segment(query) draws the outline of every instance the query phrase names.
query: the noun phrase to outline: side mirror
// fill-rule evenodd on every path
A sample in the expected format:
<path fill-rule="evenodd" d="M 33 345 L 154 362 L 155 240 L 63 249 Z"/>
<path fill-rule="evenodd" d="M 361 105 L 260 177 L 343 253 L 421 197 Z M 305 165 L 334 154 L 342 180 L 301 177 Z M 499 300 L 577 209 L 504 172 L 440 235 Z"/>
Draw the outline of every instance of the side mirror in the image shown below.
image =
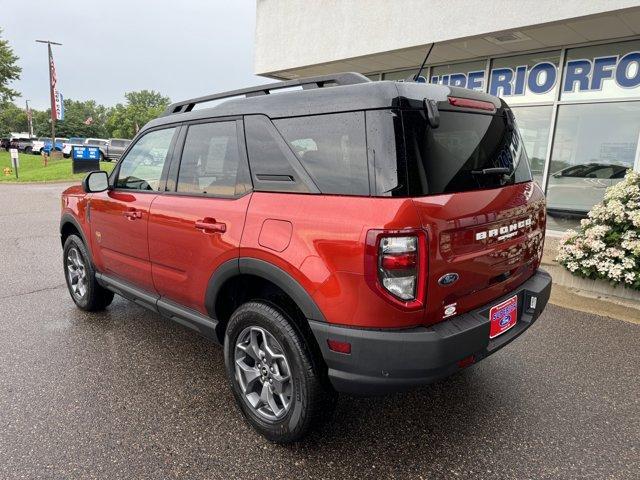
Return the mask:
<path fill-rule="evenodd" d="M 83 190 L 87 193 L 95 193 L 102 192 L 108 190 L 109 186 L 109 180 L 108 173 L 104 171 L 93 171 L 88 174 L 82 181 Z"/>

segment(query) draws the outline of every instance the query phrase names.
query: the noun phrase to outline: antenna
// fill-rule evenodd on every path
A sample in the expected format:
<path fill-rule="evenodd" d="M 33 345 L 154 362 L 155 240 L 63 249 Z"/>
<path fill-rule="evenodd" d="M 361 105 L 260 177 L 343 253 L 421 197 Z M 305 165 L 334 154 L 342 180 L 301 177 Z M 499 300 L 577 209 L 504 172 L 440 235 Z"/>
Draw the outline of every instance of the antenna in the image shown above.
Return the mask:
<path fill-rule="evenodd" d="M 414 81 L 417 81 L 420 76 L 422 71 L 424 68 L 428 58 L 435 45 L 435 42 L 433 42 L 430 47 L 424 59 L 420 68 L 414 78 Z"/>

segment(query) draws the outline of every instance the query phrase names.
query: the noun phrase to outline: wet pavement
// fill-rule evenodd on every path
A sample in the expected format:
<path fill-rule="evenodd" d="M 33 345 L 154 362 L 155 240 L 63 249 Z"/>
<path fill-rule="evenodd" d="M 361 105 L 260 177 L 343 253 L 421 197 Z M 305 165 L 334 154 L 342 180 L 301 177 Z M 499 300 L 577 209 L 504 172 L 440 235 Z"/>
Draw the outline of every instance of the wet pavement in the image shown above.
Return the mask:
<path fill-rule="evenodd" d="M 153 478 L 536 478 L 638 478 L 640 462 L 640 326 L 550 305 L 536 324 L 519 339 L 486 360 L 450 378 L 416 392 L 379 398 L 340 397 L 335 414 L 301 444 L 284 447 L 270 444 L 244 424 L 227 386 L 221 349 L 187 329 L 118 297 L 105 313 L 88 314 L 76 309 L 64 286 L 58 229 L 60 185 L 0 185 L 0 478 L 110 479 Z"/>

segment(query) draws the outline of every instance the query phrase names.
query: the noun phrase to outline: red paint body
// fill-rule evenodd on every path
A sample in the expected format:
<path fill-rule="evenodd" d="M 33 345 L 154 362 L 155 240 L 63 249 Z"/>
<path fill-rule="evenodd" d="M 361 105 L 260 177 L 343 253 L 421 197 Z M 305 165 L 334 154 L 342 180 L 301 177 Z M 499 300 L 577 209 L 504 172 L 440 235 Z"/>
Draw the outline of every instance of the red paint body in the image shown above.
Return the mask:
<path fill-rule="evenodd" d="M 509 292 L 533 275 L 541 260 L 545 222 L 543 193 L 535 183 L 529 182 L 502 188 L 416 198 L 386 198 L 253 192 L 236 199 L 228 199 L 161 193 L 112 190 L 95 194 L 84 194 L 80 186 L 68 188 L 63 195 L 63 212 L 73 215 L 88 240 L 96 270 L 121 278 L 139 287 L 190 308 L 206 313 L 204 302 L 208 281 L 219 265 L 234 257 L 251 257 L 266 261 L 284 270 L 300 284 L 313 299 L 328 322 L 341 325 L 378 328 L 398 328 L 437 323 L 443 319 L 445 306 L 455 303 L 457 315 L 479 307 Z M 366 237 L 370 230 L 407 230 L 423 230 L 426 248 L 419 289 L 424 292 L 423 302 L 406 305 L 381 295 L 366 279 Z M 478 232 L 511 224 L 529 217 L 533 223 L 507 240 L 475 239 Z M 437 279 L 448 273 L 458 273 L 459 279 L 454 285 L 440 286 Z M 87 206 L 90 202 L 91 223 L 87 223 Z"/>

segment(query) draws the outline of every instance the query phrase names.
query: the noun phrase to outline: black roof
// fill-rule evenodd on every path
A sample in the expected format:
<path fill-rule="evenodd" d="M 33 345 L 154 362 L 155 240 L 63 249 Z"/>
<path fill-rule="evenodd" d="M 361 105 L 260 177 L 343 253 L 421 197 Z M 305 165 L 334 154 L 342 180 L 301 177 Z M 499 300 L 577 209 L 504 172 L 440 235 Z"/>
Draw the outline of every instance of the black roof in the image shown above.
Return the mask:
<path fill-rule="evenodd" d="M 455 87 L 432 84 L 409 82 L 383 81 L 371 81 L 358 73 L 348 73 L 286 82 L 281 82 L 178 102 L 170 105 L 162 116 L 149 122 L 143 130 L 166 124 L 210 118 L 255 114 L 261 114 L 274 118 L 334 113 L 349 111 L 401 107 L 420 106 L 425 98 L 439 102 L 446 101 L 448 96 L 456 96 L 492 102 L 498 109 L 503 105 L 498 98 L 481 92 Z M 194 110 L 195 105 L 219 100 L 223 102 L 212 107 Z M 303 90 L 290 90 L 277 93 L 271 92 L 280 88 L 286 88 L 297 85 L 303 86 Z M 326 79 L 340 78 L 340 75 L 347 78 L 346 83 L 335 83 Z M 310 84 L 319 84 L 312 88 L 305 88 Z"/>

